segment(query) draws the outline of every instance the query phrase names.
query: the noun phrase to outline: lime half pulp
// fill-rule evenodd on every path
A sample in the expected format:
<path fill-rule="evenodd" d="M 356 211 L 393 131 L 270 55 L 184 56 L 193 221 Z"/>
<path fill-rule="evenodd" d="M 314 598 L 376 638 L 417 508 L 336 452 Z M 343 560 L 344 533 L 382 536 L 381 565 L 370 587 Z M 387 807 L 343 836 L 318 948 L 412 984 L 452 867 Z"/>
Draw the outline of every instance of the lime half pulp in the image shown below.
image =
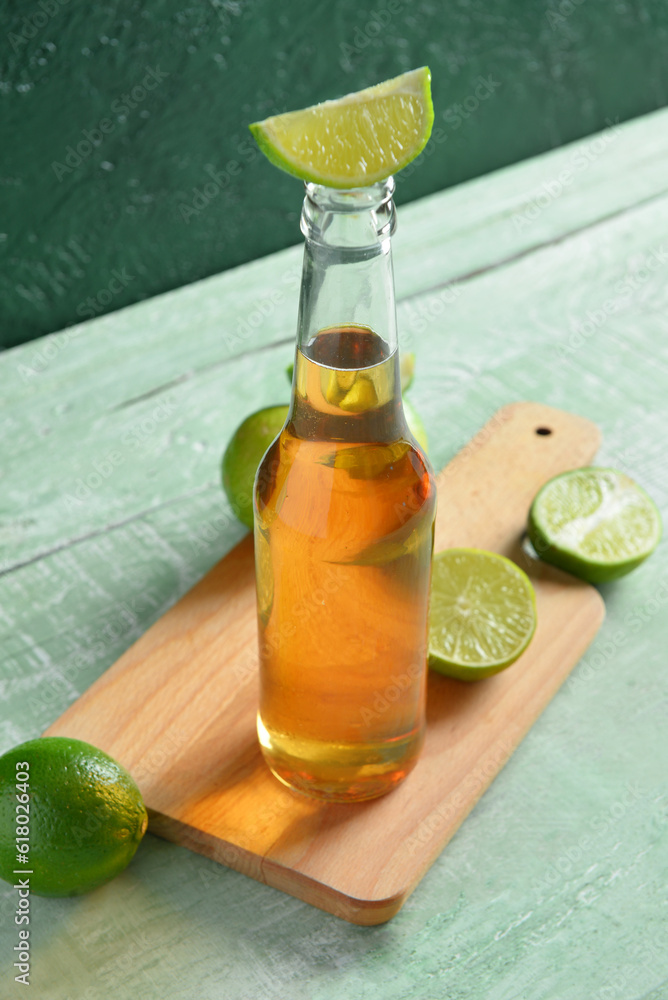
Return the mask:
<path fill-rule="evenodd" d="M 659 511 L 646 492 L 624 473 L 610 468 L 589 467 L 570 471 L 553 478 L 538 493 L 530 508 L 528 530 L 532 545 L 542 559 L 591 583 L 609 582 L 631 571 L 652 553 L 660 540 L 662 527 Z"/>
<path fill-rule="evenodd" d="M 429 650 L 429 667 L 445 675 L 468 681 L 481 679 L 497 673 L 514 663 L 531 641 L 537 622 L 534 590 L 526 574 L 509 559 L 485 550 L 459 548 L 441 551 L 434 557 L 430 605 Z"/>

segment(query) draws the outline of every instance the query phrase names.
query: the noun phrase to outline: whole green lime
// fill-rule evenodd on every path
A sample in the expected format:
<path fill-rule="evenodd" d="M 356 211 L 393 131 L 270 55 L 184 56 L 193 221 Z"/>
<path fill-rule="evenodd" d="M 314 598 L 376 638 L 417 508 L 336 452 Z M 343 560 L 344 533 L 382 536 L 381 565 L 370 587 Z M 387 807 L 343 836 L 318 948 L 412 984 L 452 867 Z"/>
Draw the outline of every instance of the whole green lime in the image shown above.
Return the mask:
<path fill-rule="evenodd" d="M 254 521 L 253 510 L 253 488 L 256 472 L 265 452 L 283 427 L 288 411 L 288 405 L 279 405 L 261 409 L 247 417 L 235 431 L 225 451 L 222 461 L 222 481 L 225 492 L 236 515 L 246 526 L 252 530 Z"/>
<path fill-rule="evenodd" d="M 252 530 L 254 522 L 253 507 L 253 491 L 255 476 L 259 465 L 266 451 L 283 428 L 289 409 L 288 404 L 265 407 L 251 414 L 239 425 L 229 442 L 222 458 L 222 484 L 233 511 L 242 523 Z M 410 432 L 426 453 L 428 446 L 427 435 L 421 419 L 415 408 L 405 397 L 403 403 L 404 414 Z M 410 379 L 414 360 L 413 355 L 407 355 L 408 365 L 404 376 Z M 291 373 L 292 365 L 286 371 Z"/>
<path fill-rule="evenodd" d="M 105 752 L 83 741 L 55 736 L 36 739 L 13 748 L 0 757 L 0 878 L 13 884 L 25 873 L 31 893 L 47 896 L 67 896 L 85 893 L 109 881 L 129 864 L 147 828 L 148 818 L 140 791 L 129 773 Z"/>

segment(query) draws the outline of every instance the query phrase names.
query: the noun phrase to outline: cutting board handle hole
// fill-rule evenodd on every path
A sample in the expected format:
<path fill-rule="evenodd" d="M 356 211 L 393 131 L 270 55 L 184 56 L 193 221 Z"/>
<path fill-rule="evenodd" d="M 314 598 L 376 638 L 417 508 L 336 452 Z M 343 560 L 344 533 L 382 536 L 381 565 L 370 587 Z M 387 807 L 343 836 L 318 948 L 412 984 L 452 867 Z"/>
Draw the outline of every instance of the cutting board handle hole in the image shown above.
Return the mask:
<path fill-rule="evenodd" d="M 552 434 L 553 432 L 551 428 L 541 426 L 535 429 L 535 434 L 542 436 L 547 436 Z"/>

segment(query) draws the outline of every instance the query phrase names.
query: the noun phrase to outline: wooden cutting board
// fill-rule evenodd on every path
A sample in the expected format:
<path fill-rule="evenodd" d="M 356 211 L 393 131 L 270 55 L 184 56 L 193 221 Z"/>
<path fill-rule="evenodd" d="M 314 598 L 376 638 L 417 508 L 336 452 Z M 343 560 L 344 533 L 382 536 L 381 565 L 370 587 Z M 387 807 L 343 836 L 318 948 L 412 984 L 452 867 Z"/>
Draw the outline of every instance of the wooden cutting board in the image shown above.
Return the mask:
<path fill-rule="evenodd" d="M 354 923 L 371 925 L 389 920 L 399 909 L 594 638 L 605 612 L 596 589 L 528 558 L 521 546 L 529 505 L 538 488 L 553 474 L 591 462 L 600 441 L 599 429 L 586 419 L 535 403 L 515 403 L 501 409 L 439 475 L 436 550 L 454 546 L 486 548 L 508 555 L 530 573 L 537 593 L 538 627 L 530 647 L 510 669 L 484 681 L 468 684 L 433 675 L 429 681 L 427 738 L 420 762 L 401 786 L 383 798 L 360 804 L 322 804 L 292 793 L 272 776 L 261 758 L 254 729 L 258 696 L 254 576 L 251 535 L 246 537 L 112 666 L 44 734 L 65 735 L 89 741 L 120 760 L 137 780 L 149 811 L 150 830 Z"/>

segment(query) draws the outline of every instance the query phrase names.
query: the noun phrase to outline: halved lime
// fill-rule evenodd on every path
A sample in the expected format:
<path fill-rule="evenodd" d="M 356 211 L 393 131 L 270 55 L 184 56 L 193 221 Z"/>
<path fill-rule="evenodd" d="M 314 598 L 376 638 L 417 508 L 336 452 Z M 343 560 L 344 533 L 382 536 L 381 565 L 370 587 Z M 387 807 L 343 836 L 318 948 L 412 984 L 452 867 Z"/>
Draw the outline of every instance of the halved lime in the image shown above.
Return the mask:
<path fill-rule="evenodd" d="M 466 681 L 478 680 L 497 673 L 514 663 L 531 641 L 537 622 L 534 590 L 526 574 L 509 559 L 489 551 L 466 548 L 454 548 L 436 553 L 433 563 L 430 609 L 429 644 L 429 666 L 440 673 Z"/>
<path fill-rule="evenodd" d="M 253 505 L 253 488 L 256 472 L 266 450 L 283 428 L 289 408 L 286 404 L 264 408 L 248 416 L 235 431 L 225 451 L 222 461 L 222 479 L 223 487 L 236 516 L 251 530 L 254 524 Z"/>
<path fill-rule="evenodd" d="M 532 545 L 542 559 L 591 583 L 609 582 L 631 571 L 652 553 L 660 540 L 662 529 L 660 513 L 648 494 L 626 474 L 610 468 L 589 467 L 569 471 L 551 479 L 537 494 L 530 509 L 528 531 Z"/>
<path fill-rule="evenodd" d="M 429 139 L 434 117 L 430 86 L 431 76 L 429 68 L 425 66 L 363 90 L 300 110 L 271 117 L 249 126 L 261 150 L 274 165 L 301 179 L 340 189 L 350 189 L 371 185 L 399 171 L 419 155 Z"/>

